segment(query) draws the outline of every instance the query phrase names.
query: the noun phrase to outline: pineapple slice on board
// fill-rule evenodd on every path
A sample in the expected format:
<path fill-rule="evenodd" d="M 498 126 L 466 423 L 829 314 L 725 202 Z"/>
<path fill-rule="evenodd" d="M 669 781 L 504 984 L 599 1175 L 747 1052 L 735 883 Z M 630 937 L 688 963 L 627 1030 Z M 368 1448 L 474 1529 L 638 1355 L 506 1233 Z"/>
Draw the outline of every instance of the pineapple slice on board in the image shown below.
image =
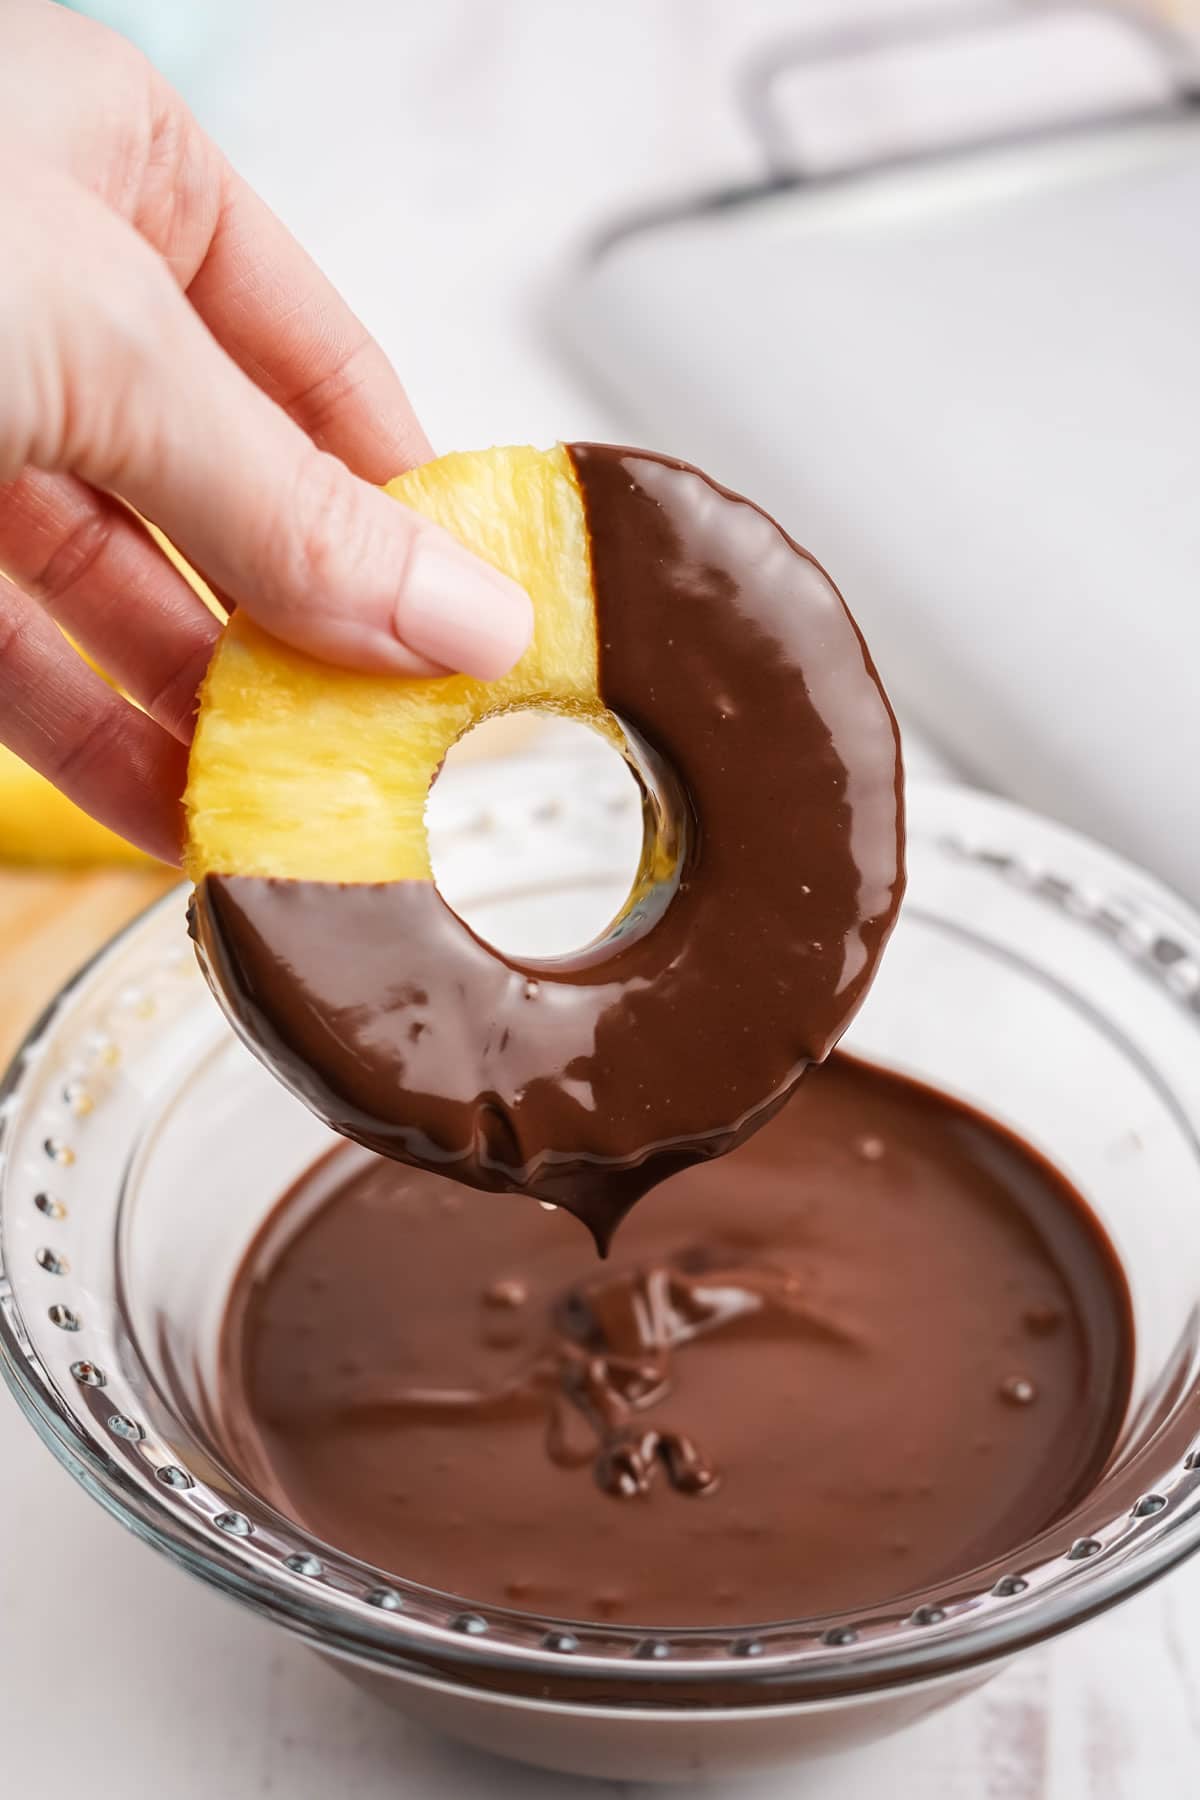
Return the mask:
<path fill-rule="evenodd" d="M 86 813 L 5 746 L 0 745 L 0 863 L 29 866 L 82 867 L 109 864 L 154 868 L 162 865 Z M 222 619 L 226 616 L 209 587 L 157 528 L 143 521 L 152 538 L 214 615 Z M 88 656 L 83 658 L 107 680 L 103 670 Z"/>
<path fill-rule="evenodd" d="M 83 867 L 105 864 L 160 867 L 151 857 L 84 812 L 40 774 L 0 744 L 0 863 L 29 866 Z"/>

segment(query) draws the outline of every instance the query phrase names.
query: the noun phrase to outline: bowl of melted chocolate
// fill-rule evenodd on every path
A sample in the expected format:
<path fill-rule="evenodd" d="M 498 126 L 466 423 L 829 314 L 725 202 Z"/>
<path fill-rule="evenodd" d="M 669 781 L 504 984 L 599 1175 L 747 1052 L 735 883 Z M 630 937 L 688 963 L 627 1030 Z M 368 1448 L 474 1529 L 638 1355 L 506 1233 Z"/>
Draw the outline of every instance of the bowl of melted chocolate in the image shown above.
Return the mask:
<path fill-rule="evenodd" d="M 479 1193 L 339 1140 L 251 1059 L 216 1012 L 181 937 L 182 896 L 170 896 L 107 949 L 57 1000 L 8 1078 L 0 1214 L 4 1370 L 40 1435 L 108 1508 L 191 1571 L 302 1634 L 340 1670 L 430 1724 L 502 1754 L 581 1773 L 669 1779 L 819 1754 L 895 1729 L 977 1684 L 1021 1648 L 1077 1623 L 1163 1572 L 1200 1542 L 1200 918 L 1126 863 L 1030 814 L 963 791 L 930 787 L 910 795 L 908 896 L 880 974 L 846 1038 L 766 1126 L 728 1155 L 670 1176 L 634 1207 L 603 1258 L 569 1212 L 521 1195 Z M 513 954 L 544 954 L 583 942 L 620 903 L 641 811 L 622 773 L 571 754 L 454 770 L 437 787 L 431 824 L 439 886 L 475 930 Z"/>

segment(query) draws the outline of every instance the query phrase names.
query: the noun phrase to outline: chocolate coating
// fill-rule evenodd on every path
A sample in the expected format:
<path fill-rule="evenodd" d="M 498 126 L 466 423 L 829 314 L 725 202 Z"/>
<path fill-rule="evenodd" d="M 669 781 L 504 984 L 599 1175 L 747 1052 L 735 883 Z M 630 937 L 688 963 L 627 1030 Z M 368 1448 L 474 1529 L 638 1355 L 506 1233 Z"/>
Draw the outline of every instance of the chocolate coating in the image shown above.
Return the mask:
<path fill-rule="evenodd" d="M 235 1282 L 224 1325 L 216 1413 L 224 1452 L 249 1483 L 323 1539 L 390 1572 L 481 1604 L 654 1627 L 760 1623 L 886 1603 L 1015 1553 L 1090 1491 L 1112 1448 L 1130 1393 L 1132 1334 L 1127 1289 L 1106 1242 L 1078 1194 L 1038 1154 L 975 1112 L 916 1084 L 838 1055 L 808 1077 L 786 1110 L 726 1159 L 682 1172 L 638 1207 L 600 1269 L 570 1222 L 523 1199 L 495 1208 L 447 1180 L 342 1149 L 318 1166 L 268 1221 Z"/>
<path fill-rule="evenodd" d="M 571 448 L 588 522 L 597 616 L 600 696 L 677 784 L 684 857 L 666 906 L 638 906 L 588 950 L 541 964 L 507 958 L 478 939 L 426 881 L 354 886 L 209 875 L 197 891 L 193 928 L 210 978 L 236 1024 L 283 1079 L 341 1132 L 399 1161 L 440 1169 L 476 1187 L 534 1193 L 583 1217 L 603 1248 L 627 1207 L 666 1175 L 731 1149 L 776 1112 L 810 1063 L 823 1059 L 855 1013 L 893 923 L 903 887 L 901 771 L 895 722 L 861 638 L 828 576 L 763 511 L 683 464 L 639 451 L 579 444 Z"/>

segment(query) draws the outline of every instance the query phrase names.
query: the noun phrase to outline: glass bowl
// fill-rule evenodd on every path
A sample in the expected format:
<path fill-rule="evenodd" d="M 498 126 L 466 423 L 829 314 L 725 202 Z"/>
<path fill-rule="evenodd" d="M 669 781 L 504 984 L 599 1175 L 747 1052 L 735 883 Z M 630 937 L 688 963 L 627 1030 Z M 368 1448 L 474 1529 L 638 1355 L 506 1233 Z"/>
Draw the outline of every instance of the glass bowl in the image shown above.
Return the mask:
<path fill-rule="evenodd" d="M 1200 917 L 1120 859 L 1029 813 L 971 792 L 932 786 L 910 792 L 910 889 L 894 941 L 846 1046 L 970 1100 L 1032 1141 L 1077 1184 L 1106 1228 L 1129 1279 L 1137 1337 L 1132 1395 L 1116 1449 L 1091 1495 L 1007 1559 L 870 1611 L 729 1631 L 633 1629 L 501 1610 L 421 1588 L 341 1554 L 266 1506 L 224 1466 L 207 1422 L 215 1346 L 227 1284 L 272 1202 L 332 1139 L 235 1041 L 203 985 L 184 931 L 184 893 L 173 892 L 113 941 L 54 1000 L 10 1068 L 0 1105 L 0 1361 L 15 1396 L 42 1439 L 101 1504 L 178 1563 L 304 1638 L 345 1670 L 416 1716 L 487 1749 L 573 1772 L 645 1778 L 689 1777 L 822 1752 L 892 1730 L 979 1682 L 1015 1652 L 1094 1614 L 1163 1573 L 1200 1542 L 1200 1317 Z M 641 822 L 638 799 L 623 769 L 519 758 L 466 768 L 439 784 L 433 851 L 445 895 L 509 950 L 547 952 L 585 939 L 621 899 Z"/>

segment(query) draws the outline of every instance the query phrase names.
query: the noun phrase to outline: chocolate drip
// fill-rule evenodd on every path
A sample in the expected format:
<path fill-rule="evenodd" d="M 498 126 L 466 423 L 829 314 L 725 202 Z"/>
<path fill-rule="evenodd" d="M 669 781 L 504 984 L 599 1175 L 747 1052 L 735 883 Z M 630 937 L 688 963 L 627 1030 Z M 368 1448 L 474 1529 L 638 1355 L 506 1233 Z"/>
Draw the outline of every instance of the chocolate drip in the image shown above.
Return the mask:
<path fill-rule="evenodd" d="M 480 1188 L 527 1192 L 576 1212 L 604 1248 L 621 1216 L 647 1189 L 681 1169 L 731 1150 L 779 1109 L 809 1064 L 825 1057 L 858 1007 L 894 921 L 902 890 L 900 765 L 895 723 L 859 634 L 825 572 L 759 509 L 685 465 L 639 451 L 579 444 L 571 448 L 588 522 L 597 615 L 601 698 L 678 782 L 686 853 L 676 887 L 654 923 L 616 930 L 580 954 L 540 964 L 508 958 L 480 942 L 426 881 L 356 886 L 210 875 L 198 890 L 193 925 L 206 966 L 234 1019 L 292 1088 L 340 1131 L 395 1159 L 441 1171 Z"/>

